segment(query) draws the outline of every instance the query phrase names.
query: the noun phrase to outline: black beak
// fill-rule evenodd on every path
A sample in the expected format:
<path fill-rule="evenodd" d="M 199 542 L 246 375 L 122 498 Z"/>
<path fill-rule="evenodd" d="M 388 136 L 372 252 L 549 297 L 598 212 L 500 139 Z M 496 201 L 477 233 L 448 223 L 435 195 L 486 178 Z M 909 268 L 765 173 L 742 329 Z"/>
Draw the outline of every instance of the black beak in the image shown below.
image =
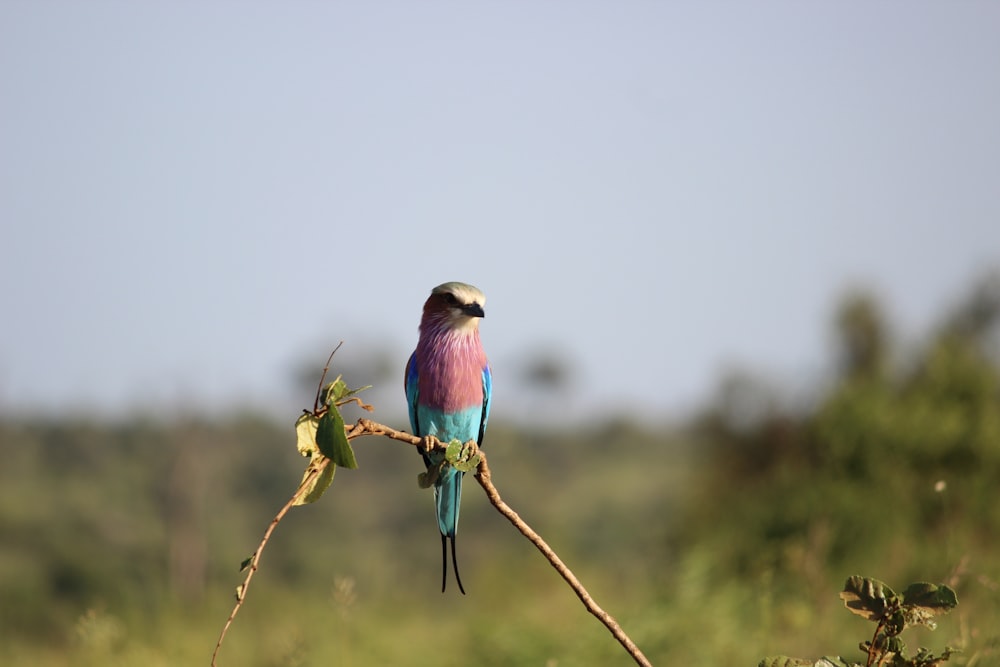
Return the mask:
<path fill-rule="evenodd" d="M 485 318 L 485 313 L 481 305 L 477 303 L 473 302 L 473 303 L 463 306 L 462 310 L 464 314 L 471 317 Z"/>

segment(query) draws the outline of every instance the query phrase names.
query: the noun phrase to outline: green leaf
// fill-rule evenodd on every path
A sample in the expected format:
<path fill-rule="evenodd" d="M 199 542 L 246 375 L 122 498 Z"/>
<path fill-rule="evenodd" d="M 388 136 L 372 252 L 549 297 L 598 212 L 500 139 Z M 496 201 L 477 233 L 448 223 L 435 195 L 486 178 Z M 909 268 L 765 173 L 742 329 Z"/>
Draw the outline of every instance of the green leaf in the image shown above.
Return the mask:
<path fill-rule="evenodd" d="M 908 625 L 922 625 L 932 630 L 936 628 L 935 616 L 950 612 L 958 603 L 956 593 L 949 587 L 944 585 L 940 586 L 924 582 L 918 582 L 910 585 L 902 594 L 903 606 L 901 611 L 904 621 Z"/>
<path fill-rule="evenodd" d="M 334 464 L 354 470 L 358 467 L 354 454 L 346 435 L 344 420 L 335 405 L 327 405 L 327 412 L 320 418 L 316 434 L 316 442 L 323 455 L 331 459 Z"/>
<path fill-rule="evenodd" d="M 476 470 L 481 459 L 478 454 L 467 460 L 453 465 L 454 469 L 460 472 L 467 473 Z"/>
<path fill-rule="evenodd" d="M 329 390 L 327 395 L 327 399 L 325 402 L 328 406 L 333 404 L 347 395 L 350 391 L 346 383 L 342 378 L 342 376 L 338 376 L 334 381 L 328 385 Z"/>
<path fill-rule="evenodd" d="M 884 647 L 882 647 L 885 652 L 901 655 L 905 652 L 905 644 L 899 636 L 891 636 L 886 639 Z"/>
<path fill-rule="evenodd" d="M 923 582 L 910 584 L 902 594 L 904 606 L 919 608 L 933 615 L 947 613 L 951 611 L 958 603 L 957 596 L 954 590 L 945 585 L 939 585 Z"/>
<path fill-rule="evenodd" d="M 292 506 L 298 506 L 315 502 L 322 496 L 332 483 L 336 469 L 336 465 L 331 459 L 319 474 L 315 474 L 315 470 L 319 467 L 320 461 L 326 460 L 321 457 L 314 457 L 304 473 L 300 489 L 295 498 Z M 305 486 L 301 486 L 311 475 L 314 475 Z"/>
<path fill-rule="evenodd" d="M 907 615 L 901 610 L 897 610 L 887 616 L 884 620 L 883 633 L 887 636 L 893 636 L 898 635 L 904 630 L 908 623 Z"/>
<path fill-rule="evenodd" d="M 849 610 L 855 614 L 876 622 L 883 618 L 887 609 L 898 605 L 899 601 L 892 589 L 877 579 L 865 578 L 856 575 L 851 577 L 846 581 L 844 590 L 839 595 Z"/>
<path fill-rule="evenodd" d="M 348 388 L 346 384 L 338 378 L 333 391 L 335 401 L 340 401 L 344 399 L 351 398 L 359 393 L 372 388 L 372 385 L 367 385 L 359 388 L 353 389 Z"/>
<path fill-rule="evenodd" d="M 323 386 L 320 395 L 320 405 L 334 405 L 342 393 L 348 390 L 346 383 L 342 380 L 342 376 L 338 375 L 337 379 Z"/>
<path fill-rule="evenodd" d="M 475 470 L 478 466 L 481 458 L 478 453 L 473 454 L 472 456 L 467 458 L 469 451 L 463 451 L 462 457 L 459 460 L 452 464 L 455 469 L 463 473 Z"/>
<path fill-rule="evenodd" d="M 242 572 L 246 570 L 250 565 L 254 559 L 256 553 L 252 554 L 252 555 L 241 562 L 239 571 Z"/>
<path fill-rule="evenodd" d="M 457 439 L 452 439 L 446 447 L 445 458 L 449 463 L 453 463 L 461 457 L 462 447 L 462 442 Z"/>
<path fill-rule="evenodd" d="M 371 388 L 373 385 L 369 385 L 351 390 L 340 375 L 334 381 L 325 385 L 321 393 L 321 404 L 328 406 L 332 406 L 337 404 L 345 399 L 352 397 L 361 392 Z"/>
<path fill-rule="evenodd" d="M 310 457 L 319 452 L 316 440 L 319 419 L 310 413 L 305 413 L 299 417 L 295 424 L 297 440 L 297 448 L 302 456 Z"/>
<path fill-rule="evenodd" d="M 445 460 L 455 469 L 461 472 L 469 472 L 477 467 L 480 461 L 480 457 L 475 446 L 470 442 L 466 444 L 454 438 L 447 446 L 445 454 Z"/>

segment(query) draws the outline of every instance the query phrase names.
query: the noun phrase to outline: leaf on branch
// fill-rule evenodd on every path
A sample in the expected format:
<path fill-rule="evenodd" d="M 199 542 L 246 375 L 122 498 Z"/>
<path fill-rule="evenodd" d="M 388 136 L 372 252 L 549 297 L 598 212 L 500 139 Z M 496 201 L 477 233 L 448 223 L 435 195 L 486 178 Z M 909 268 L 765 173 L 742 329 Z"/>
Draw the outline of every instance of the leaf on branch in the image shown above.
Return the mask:
<path fill-rule="evenodd" d="M 898 635 L 904 630 L 908 623 L 907 617 L 901 609 L 897 609 L 883 618 L 883 635 L 887 637 L 894 637 Z"/>
<path fill-rule="evenodd" d="M 477 447 L 473 441 L 463 443 L 456 439 L 449 442 L 446 449 L 445 456 L 446 461 L 456 470 L 462 472 L 469 472 L 477 467 L 480 461 Z"/>
<path fill-rule="evenodd" d="M 241 562 L 239 570 L 241 572 L 245 571 L 250 565 L 253 561 L 256 555 L 256 552 Z"/>
<path fill-rule="evenodd" d="M 919 582 L 910 585 L 902 594 L 904 609 L 910 609 L 919 610 L 929 618 L 935 615 L 948 613 L 958 604 L 957 596 L 954 590 L 945 585 L 939 585 L 923 582 Z"/>
<path fill-rule="evenodd" d="M 331 404 L 326 412 L 319 420 L 316 435 L 316 442 L 320 451 L 335 464 L 350 469 L 356 469 L 358 466 L 351 446 L 347 438 L 344 420 L 336 406 Z"/>
<path fill-rule="evenodd" d="M 328 406 L 339 405 L 352 401 L 357 402 L 361 407 L 369 412 L 373 410 L 372 406 L 367 405 L 360 401 L 356 396 L 357 394 L 373 387 L 369 385 L 354 389 L 349 388 L 342 376 L 338 376 L 333 382 L 327 384 L 321 391 L 321 403 Z"/>
<path fill-rule="evenodd" d="M 301 455 L 307 457 L 311 457 L 319 452 L 317 445 L 316 438 L 319 419 L 314 415 L 310 413 L 305 413 L 299 417 L 295 424 L 297 440 L 297 448 Z"/>
<path fill-rule="evenodd" d="M 449 463 L 454 462 L 461 457 L 462 443 L 459 439 L 452 439 L 446 447 L 445 458 Z"/>
<path fill-rule="evenodd" d="M 302 482 L 292 505 L 299 506 L 312 503 L 319 499 L 332 483 L 337 465 L 331 460 L 317 473 L 321 463 L 327 459 L 321 455 L 313 458 L 304 473 Z"/>
<path fill-rule="evenodd" d="M 901 655 L 904 653 L 906 646 L 902 639 L 898 636 L 890 636 L 885 638 L 884 645 L 880 646 L 881 650 L 883 651 L 883 655 L 888 655 L 888 657 L 892 657 L 894 655 Z"/>
<path fill-rule="evenodd" d="M 324 449 L 332 453 L 337 453 L 337 418 L 339 418 L 339 432 L 346 443 L 346 436 L 343 420 L 334 407 L 321 417 L 311 413 L 304 413 L 296 422 L 297 448 L 302 455 L 310 458 L 310 462 L 305 471 L 293 504 L 297 506 L 312 503 L 319 499 L 331 484 L 335 474 L 337 463 Z M 350 456 L 349 462 L 353 462 L 353 453 L 347 445 Z M 328 458 L 332 459 L 320 469 L 320 464 Z M 353 467 L 358 467 L 355 461 Z"/>
<path fill-rule="evenodd" d="M 844 590 L 839 594 L 846 606 L 851 612 L 872 621 L 879 621 L 884 617 L 887 609 L 894 606 L 898 606 L 899 600 L 893 590 L 879 580 L 871 578 L 866 578 L 855 575 L 846 580 Z"/>
<path fill-rule="evenodd" d="M 324 386 L 321 392 L 321 404 L 326 406 L 333 405 L 345 394 L 349 391 L 346 382 L 343 381 L 342 376 L 338 375 L 336 379 Z"/>
<path fill-rule="evenodd" d="M 368 412 L 374 412 L 374 408 L 372 405 L 364 403 L 356 394 L 372 388 L 372 385 L 368 385 L 355 389 L 349 389 L 341 398 L 336 401 L 336 406 L 341 406 L 352 402 L 357 404 L 360 408 L 365 410 Z"/>
<path fill-rule="evenodd" d="M 479 454 L 477 452 L 471 456 L 463 459 L 453 464 L 453 467 L 460 472 L 470 472 L 474 470 L 478 467 L 481 458 Z"/>

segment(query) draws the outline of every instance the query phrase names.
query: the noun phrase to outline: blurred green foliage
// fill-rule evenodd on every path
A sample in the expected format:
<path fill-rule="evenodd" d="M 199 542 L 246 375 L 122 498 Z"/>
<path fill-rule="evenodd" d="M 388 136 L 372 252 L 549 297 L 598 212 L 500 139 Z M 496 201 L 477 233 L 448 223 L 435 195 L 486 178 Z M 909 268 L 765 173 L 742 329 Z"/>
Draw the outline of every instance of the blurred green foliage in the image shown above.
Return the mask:
<path fill-rule="evenodd" d="M 655 664 L 755 664 L 765 654 L 855 653 L 861 620 L 843 613 L 834 597 L 845 578 L 861 570 L 891 581 L 940 580 L 956 590 L 963 603 L 939 624 L 940 642 L 961 648 L 951 664 L 1000 665 L 1000 370 L 996 356 L 998 291 L 987 281 L 918 344 L 906 348 L 889 334 L 883 308 L 868 294 L 849 296 L 836 316 L 837 370 L 808 405 L 762 401 L 748 414 L 741 396 L 762 397 L 751 378 L 683 425 L 652 425 L 621 417 L 564 428 L 525 429 L 494 420 L 485 440 L 495 483 L 506 501 L 547 540 Z M 116 423 L 77 418 L 4 418 L 0 429 L 0 665 L 206 665 L 242 577 L 237 572 L 277 509 L 292 495 L 302 474 L 292 423 L 278 425 L 247 413 L 221 419 L 136 417 Z M 354 443 L 359 470 L 344 470 L 321 502 L 294 509 L 278 527 L 220 657 L 220 665 L 616 665 L 631 661 L 534 549 L 495 513 L 473 483 L 466 488 L 458 547 L 469 596 L 442 595 L 437 588 L 440 555 L 430 494 L 415 483 L 421 459 L 400 443 L 366 437 Z"/>

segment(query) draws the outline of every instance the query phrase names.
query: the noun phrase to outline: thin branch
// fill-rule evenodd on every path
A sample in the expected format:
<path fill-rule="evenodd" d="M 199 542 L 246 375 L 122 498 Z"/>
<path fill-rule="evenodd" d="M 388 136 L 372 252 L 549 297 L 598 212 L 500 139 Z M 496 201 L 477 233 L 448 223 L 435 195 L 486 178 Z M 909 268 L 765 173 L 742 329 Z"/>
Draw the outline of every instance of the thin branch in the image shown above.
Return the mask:
<path fill-rule="evenodd" d="M 212 655 L 211 667 L 216 667 L 217 656 L 228 631 L 245 600 L 249 585 L 257 570 L 262 553 L 278 524 L 294 505 L 309 483 L 325 469 L 330 460 L 322 456 L 304 477 L 301 484 L 293 495 L 279 511 L 272 520 L 265 532 L 261 541 L 245 567 L 247 574 L 242 584 L 237 588 L 236 603 L 222 630 Z"/>
<path fill-rule="evenodd" d="M 475 476 L 493 506 L 515 526 L 521 534 L 531 541 L 575 592 L 588 611 L 602 622 L 615 638 L 625 649 L 638 665 L 650 667 L 650 662 L 612 616 L 600 607 L 573 573 L 541 537 L 508 505 L 504 502 L 493 483 L 485 452 L 479 450 L 480 462 Z M 352 431 L 354 437 L 365 435 L 381 435 L 429 450 L 444 446 L 431 436 L 423 438 L 399 431 L 366 419 L 360 419 Z"/>
<path fill-rule="evenodd" d="M 529 540 L 533 543 L 575 592 L 589 612 L 599 619 L 639 665 L 650 667 L 650 662 L 612 616 L 600 607 L 573 573 L 541 537 L 511 508 L 502 500 L 492 481 L 485 454 L 480 451 L 481 458 L 476 475 L 477 480 L 483 488 L 494 507 L 503 515 Z"/>
<path fill-rule="evenodd" d="M 313 413 L 316 414 L 319 409 L 320 397 L 322 392 L 323 384 L 329 370 L 333 357 L 343 344 L 343 341 L 340 341 L 330 354 L 321 375 L 318 385 L 314 400 L 314 404 Z"/>

